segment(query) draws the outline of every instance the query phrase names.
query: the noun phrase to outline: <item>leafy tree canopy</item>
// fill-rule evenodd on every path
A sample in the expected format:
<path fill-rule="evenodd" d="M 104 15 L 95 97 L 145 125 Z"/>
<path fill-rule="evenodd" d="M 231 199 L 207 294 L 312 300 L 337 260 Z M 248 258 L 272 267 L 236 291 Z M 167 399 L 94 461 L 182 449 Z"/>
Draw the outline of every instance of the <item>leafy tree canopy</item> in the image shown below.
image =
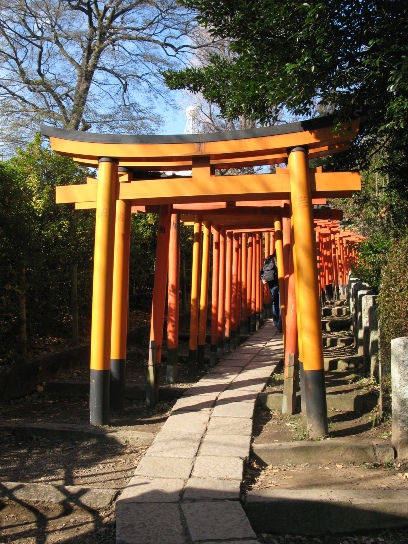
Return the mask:
<path fill-rule="evenodd" d="M 364 122 L 359 140 L 354 146 L 354 154 L 349 154 L 349 167 L 363 166 L 372 153 L 382 148 L 392 182 L 404 193 L 405 174 L 408 163 L 408 5 L 405 0 L 328 0 L 324 2 L 312 0 L 307 2 L 268 0 L 181 0 L 182 4 L 196 10 L 199 22 L 215 37 L 229 39 L 232 54 L 229 59 L 213 53 L 205 66 L 166 72 L 166 81 L 170 88 L 183 88 L 202 93 L 206 99 L 219 105 L 222 116 L 229 118 L 245 115 L 267 125 L 275 122 L 283 108 L 296 116 L 308 116 L 320 111 L 337 111 L 344 116 L 364 114 Z"/>

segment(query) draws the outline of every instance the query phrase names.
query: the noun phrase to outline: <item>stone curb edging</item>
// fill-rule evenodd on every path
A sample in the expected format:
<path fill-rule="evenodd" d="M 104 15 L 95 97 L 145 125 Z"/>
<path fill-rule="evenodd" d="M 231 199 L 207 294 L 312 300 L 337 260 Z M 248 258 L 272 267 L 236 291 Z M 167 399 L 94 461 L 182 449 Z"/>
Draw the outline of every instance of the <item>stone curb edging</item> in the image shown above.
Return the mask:
<path fill-rule="evenodd" d="M 262 533 L 316 535 L 322 535 L 326 533 L 345 533 L 364 530 L 407 527 L 408 521 L 408 496 L 406 490 L 371 489 L 367 490 L 326 490 L 318 488 L 275 490 L 269 489 L 252 491 L 247 495 L 245 503 L 245 510 L 253 528 L 257 531 Z"/>
<path fill-rule="evenodd" d="M 331 442 L 329 439 L 322 441 L 297 441 L 274 444 L 253 444 L 252 449 L 255 456 L 263 463 L 269 465 L 275 465 L 280 464 L 284 458 L 286 464 L 300 464 L 304 463 L 313 464 L 319 464 L 336 463 L 340 458 L 344 463 L 353 462 L 358 464 L 365 463 L 385 463 L 394 461 L 395 457 L 395 452 L 393 448 L 390 444 L 375 443 L 367 443 L 357 444 L 344 441 Z"/>

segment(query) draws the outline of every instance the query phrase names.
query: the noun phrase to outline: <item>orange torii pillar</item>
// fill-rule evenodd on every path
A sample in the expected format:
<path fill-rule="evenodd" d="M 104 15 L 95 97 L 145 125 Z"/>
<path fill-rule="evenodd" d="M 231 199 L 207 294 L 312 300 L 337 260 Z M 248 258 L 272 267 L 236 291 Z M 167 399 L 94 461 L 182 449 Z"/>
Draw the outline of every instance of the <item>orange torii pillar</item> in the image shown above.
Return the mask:
<path fill-rule="evenodd" d="M 114 159 L 104 157 L 99 159 L 98 166 L 98 179 L 97 188 L 93 286 L 90 367 L 90 424 L 99 426 L 108 425 L 110 420 L 109 408 L 110 394 L 110 359 L 113 279 L 115 218 L 116 210 L 116 190 L 118 179 L 118 162 Z"/>
<path fill-rule="evenodd" d="M 333 272 L 332 247 L 331 242 L 331 235 L 330 230 L 328 227 L 325 231 L 325 236 L 324 241 L 325 251 L 326 273 L 326 297 L 331 303 L 333 300 L 333 281 L 334 277 Z"/>
<path fill-rule="evenodd" d="M 334 293 L 334 300 L 340 300 L 339 275 L 339 257 L 337 251 L 337 234 L 340 230 L 337 228 L 332 228 L 331 231 L 332 250 L 333 260 L 333 271 Z"/>
<path fill-rule="evenodd" d="M 268 283 L 262 284 L 263 296 L 263 313 L 265 318 L 272 318 L 272 309 L 271 307 L 272 301 Z M 264 259 L 271 255 L 270 251 L 271 247 L 271 239 L 274 235 L 267 231 L 264 235 Z"/>
<path fill-rule="evenodd" d="M 110 353 L 110 409 L 116 411 L 123 411 L 125 407 L 126 358 L 126 352 L 128 325 L 129 270 L 130 250 L 131 206 L 130 201 L 116 200 L 116 207 L 113 275 L 112 310 L 111 346 Z M 132 171 L 120 166 L 118 170 L 121 175 L 120 182 L 125 183 L 132 182 Z"/>
<path fill-rule="evenodd" d="M 251 325 L 252 319 L 252 288 L 253 280 L 252 267 L 254 244 L 254 238 L 252 234 L 248 234 L 247 257 L 247 294 L 246 299 L 247 313 L 246 317 L 247 321 L 248 331 L 249 335 L 252 331 Z"/>
<path fill-rule="evenodd" d="M 152 303 L 150 333 L 148 364 L 148 371 L 146 393 L 146 402 L 148 406 L 153 406 L 157 403 L 159 394 L 159 385 L 163 335 L 166 293 L 169 249 L 170 230 L 171 220 L 171 205 L 161 205 L 159 213 L 158 238 L 157 237 L 155 270 Z"/>
<path fill-rule="evenodd" d="M 248 299 L 247 295 L 248 291 L 248 267 L 247 260 L 248 256 L 247 237 L 247 233 L 242 233 L 241 236 L 241 307 L 242 305 L 241 314 L 241 323 L 240 328 L 243 334 L 248 334 L 249 331 L 248 326 Z"/>
<path fill-rule="evenodd" d="M 240 333 L 241 335 L 242 311 L 242 234 L 236 234 L 238 242 L 237 261 L 237 291 L 236 314 L 236 319 L 235 317 L 236 325 L 236 345 L 238 346 L 241 342 Z"/>
<path fill-rule="evenodd" d="M 282 328 L 283 334 L 285 334 L 286 318 L 286 309 L 285 286 L 285 269 L 284 265 L 283 244 L 282 226 L 282 222 L 280 218 L 274 218 L 275 240 L 275 249 L 277 262 L 278 272 L 279 293 L 280 301 L 281 318 Z"/>
<path fill-rule="evenodd" d="M 253 234 L 252 239 L 253 247 L 252 252 L 250 274 L 251 272 L 251 290 L 250 297 L 251 319 L 251 332 L 256 331 L 256 283 L 260 280 L 258 279 L 256 273 L 257 268 L 256 264 L 257 264 L 256 238 Z"/>
<path fill-rule="evenodd" d="M 200 262 L 201 244 L 202 232 L 201 234 L 202 221 L 201 216 L 197 215 L 194 221 L 194 230 L 193 247 L 192 266 L 191 289 L 190 320 L 189 356 L 189 372 L 194 374 L 197 369 L 197 356 L 198 334 L 199 302 L 200 272 Z"/>
<path fill-rule="evenodd" d="M 325 297 L 325 278 L 324 274 L 323 253 L 322 244 L 320 232 L 320 227 L 317 225 L 315 229 L 316 249 L 316 255 L 318 275 L 319 296 L 323 304 Z"/>
<path fill-rule="evenodd" d="M 234 233 L 233 234 L 232 261 L 232 269 L 231 280 L 232 284 L 231 295 L 231 339 L 230 341 L 231 349 L 235 349 L 238 344 L 237 333 L 239 321 L 238 312 L 238 282 L 239 272 L 238 268 L 239 260 L 239 235 Z"/>
<path fill-rule="evenodd" d="M 211 301 L 211 334 L 210 357 L 210 366 L 215 366 L 217 363 L 217 340 L 218 318 L 218 309 L 219 299 L 218 295 L 219 287 L 219 271 L 220 249 L 220 227 L 215 225 L 212 229 L 213 236 L 212 267 Z"/>
<path fill-rule="evenodd" d="M 288 163 L 290 175 L 291 198 L 296 257 L 295 267 L 295 273 L 297 277 L 299 297 L 296 296 L 297 311 L 301 314 L 301 327 L 299 331 L 303 348 L 303 359 L 300 363 L 303 367 L 304 388 L 301 394 L 305 396 L 307 421 L 310 435 L 314 437 L 327 435 L 328 429 L 324 368 L 319 295 L 316 268 L 316 248 L 313 224 L 311 190 L 309 179 L 308 152 L 306 147 L 296 147 L 290 150 Z"/>
<path fill-rule="evenodd" d="M 298 389 L 299 376 L 298 361 L 297 317 L 296 312 L 296 306 L 295 283 L 293 257 L 292 231 L 290 218 L 282 218 L 282 227 L 285 280 L 285 302 L 286 310 L 284 324 L 284 387 L 282 405 L 282 413 L 294 414 L 296 410 L 296 393 Z"/>
<path fill-rule="evenodd" d="M 338 300 L 339 298 L 338 272 L 338 259 L 336 241 L 336 233 L 339 229 L 331 227 L 330 229 L 331 245 L 332 262 L 333 272 L 333 300 Z"/>
<path fill-rule="evenodd" d="M 261 320 L 262 298 L 261 296 L 262 292 L 261 288 L 262 284 L 260 280 L 260 275 L 262 252 L 261 243 L 262 239 L 260 233 L 255 233 L 255 264 L 256 262 L 255 275 L 256 280 L 255 283 L 255 328 L 257 331 L 263 323 Z"/>
<path fill-rule="evenodd" d="M 224 351 L 225 318 L 225 265 L 226 257 L 225 259 L 226 247 L 226 231 L 225 227 L 221 227 L 220 232 L 219 266 L 219 274 L 218 291 L 219 295 L 218 299 L 217 334 L 217 356 L 220 357 L 223 355 Z"/>
<path fill-rule="evenodd" d="M 204 221 L 202 244 L 202 257 L 201 280 L 199 312 L 199 324 L 198 337 L 197 358 L 197 362 L 200 366 L 204 364 L 204 359 L 206 339 L 208 302 L 209 286 L 210 253 L 211 231 L 211 222 L 207 221 Z"/>
<path fill-rule="evenodd" d="M 226 236 L 226 246 L 225 269 L 225 323 L 224 346 L 224 351 L 228 353 L 231 349 L 231 313 L 232 291 L 232 255 L 233 235 L 232 231 L 227 231 Z"/>
<path fill-rule="evenodd" d="M 168 297 L 167 320 L 167 352 L 166 383 L 177 383 L 179 366 L 178 363 L 178 347 L 179 325 L 179 302 L 180 280 L 180 216 L 177 214 L 171 214 L 168 267 Z"/>

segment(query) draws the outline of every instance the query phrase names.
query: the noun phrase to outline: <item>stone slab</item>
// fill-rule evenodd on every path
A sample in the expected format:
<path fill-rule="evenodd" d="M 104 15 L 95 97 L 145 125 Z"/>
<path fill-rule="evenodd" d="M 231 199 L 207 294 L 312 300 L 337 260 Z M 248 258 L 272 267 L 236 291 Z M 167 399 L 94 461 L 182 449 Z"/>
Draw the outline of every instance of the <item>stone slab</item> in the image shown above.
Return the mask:
<path fill-rule="evenodd" d="M 190 411 L 188 412 L 208 410 L 212 408 L 219 393 L 213 392 L 215 393 L 211 393 L 199 395 L 194 395 L 184 396 L 177 401 L 173 407 L 172 414 L 184 411 Z"/>
<path fill-rule="evenodd" d="M 241 480 L 231 480 L 212 478 L 200 478 L 192 477 L 187 482 L 183 496 L 183 500 L 224 500 L 228 499 L 233 500 L 239 500 L 240 494 Z"/>
<path fill-rule="evenodd" d="M 210 410 L 205 411 L 201 411 L 172 413 L 163 426 L 161 432 L 179 432 L 184 434 L 188 433 L 195 434 L 203 434 L 206 430 L 211 414 Z"/>
<path fill-rule="evenodd" d="M 224 404 L 228 404 L 229 402 L 244 401 L 255 401 L 257 397 L 256 393 L 244 390 L 245 391 L 239 391 L 231 389 L 227 389 L 222 393 L 219 396 L 217 400 L 217 405 Z"/>
<path fill-rule="evenodd" d="M 187 524 L 189 532 L 193 542 L 213 540 L 256 539 L 256 536 L 250 524 L 240 503 L 236 501 L 223 501 L 209 502 L 200 501 L 192 503 L 183 503 L 182 508 Z"/>
<path fill-rule="evenodd" d="M 232 382 L 228 389 L 231 391 L 240 391 L 244 392 L 246 391 L 253 392 L 257 393 L 263 390 L 268 380 L 263 378 L 254 379 L 250 379 L 243 377 Z"/>
<path fill-rule="evenodd" d="M 243 474 L 243 462 L 241 458 L 237 457 L 197 456 L 192 473 L 192 476 L 200 478 L 208 478 L 206 477 L 214 478 L 238 480 L 242 480 Z"/>
<path fill-rule="evenodd" d="M 188 544 L 189 540 L 182 522 L 181 514 L 179 505 L 175 504 L 152 503 L 142 504 L 131 503 L 126 501 L 118 501 L 116 504 L 116 544 L 156 544 L 160 543 L 183 544 Z"/>
<path fill-rule="evenodd" d="M 253 416 L 255 401 L 245 400 L 237 400 L 236 402 L 222 403 L 216 405 L 213 412 L 213 417 L 235 417 L 251 419 Z"/>
<path fill-rule="evenodd" d="M 13 500 L 31 503 L 39 502 L 66 503 L 76 504 L 96 510 L 101 510 L 110 506 L 118 494 L 118 490 L 114 489 L 100 488 L 90 488 L 79 486 L 59 486 L 48 484 L 33 483 L 7 482 L 2 481 L 0 488 L 0 498 L 8 498 Z"/>
<path fill-rule="evenodd" d="M 295 441 L 290 443 L 264 444 L 253 443 L 252 447 L 254 455 L 260 460 L 268 465 L 280 464 L 284 458 L 285 463 L 302 464 L 302 463 L 317 464 L 336 463 L 340 458 L 342 462 L 367 463 L 378 462 L 376 447 L 375 443 L 369 444 L 356 444 L 347 442 L 329 441 L 321 441 L 317 442 L 307 441 Z M 393 461 L 394 457 L 394 450 L 390 445 L 387 450 L 389 455 L 388 461 Z M 386 456 L 386 452 L 383 447 L 380 452 L 383 463 Z"/>
<path fill-rule="evenodd" d="M 201 456 L 237 457 L 245 459 L 249 456 L 251 440 L 251 436 L 245 435 L 223 435 L 206 434 L 201 444 L 199 452 Z"/>
<path fill-rule="evenodd" d="M 193 459 L 172 457 L 163 457 L 145 456 L 140 461 L 135 471 L 135 475 L 151 477 L 157 477 L 181 479 L 185 480 L 190 476 L 193 465 Z"/>
<path fill-rule="evenodd" d="M 224 391 L 228 387 L 228 383 L 221 383 L 215 379 L 213 380 L 207 380 L 205 381 L 201 380 L 195 385 L 186 390 L 184 394 L 183 393 L 183 398 L 191 396 L 210 394 L 212 395 L 216 395 Z"/>
<path fill-rule="evenodd" d="M 156 437 L 153 443 L 147 451 L 145 456 L 150 457 L 175 457 L 191 459 L 195 457 L 199 447 L 202 435 L 200 434 L 169 432 L 161 432 Z"/>
<path fill-rule="evenodd" d="M 211 419 L 207 428 L 207 435 L 213 434 L 218 435 L 224 435 L 222 436 L 233 434 L 231 435 L 238 434 L 248 436 L 252 436 L 252 420 L 243 418 L 227 417 L 216 417 Z"/>
<path fill-rule="evenodd" d="M 171 502 L 178 502 L 186 480 L 171 478 L 151 478 L 137 475 L 130 480 L 120 496 L 120 500 L 124 500 L 133 503 L 142 503 L 153 502 L 157 503 L 162 502 L 166 503 Z"/>
<path fill-rule="evenodd" d="M 254 529 L 258 532 L 284 534 L 320 535 L 326 533 L 343 533 L 366 530 L 383 529 L 390 527 L 406 527 L 408 523 L 408 495 L 405 490 L 386 490 L 382 489 L 356 490 L 326 490 L 309 488 L 309 489 L 274 490 L 270 489 L 250 491 L 246 497 L 245 510 Z"/>

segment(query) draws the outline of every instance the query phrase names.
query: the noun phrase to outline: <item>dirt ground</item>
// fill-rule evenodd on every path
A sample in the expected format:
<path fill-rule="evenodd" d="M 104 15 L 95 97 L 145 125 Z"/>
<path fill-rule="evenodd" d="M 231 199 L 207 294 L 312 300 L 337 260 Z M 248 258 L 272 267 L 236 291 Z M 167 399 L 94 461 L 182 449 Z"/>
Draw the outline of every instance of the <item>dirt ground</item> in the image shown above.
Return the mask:
<path fill-rule="evenodd" d="M 245 489 L 261 489 L 278 487 L 284 489 L 300 489 L 310 487 L 324 487 L 329 486 L 333 489 L 408 489 L 408 464 L 390 462 L 385 465 L 374 463 L 355 464 L 344 462 L 340 457 L 336 462 L 311 466 L 307 463 L 299 465 L 286 464 L 284 460 L 278 466 L 260 466 L 254 459 L 250 459 L 245 482 Z M 338 441 L 362 444 L 380 444 L 389 445 L 391 436 L 391 422 L 389 418 L 379 418 L 377 408 L 365 413 L 361 413 L 331 409 L 328 410 L 328 418 L 329 436 L 323 440 L 334 442 Z M 254 444 L 268 444 L 307 440 L 307 426 L 304 416 L 300 414 L 288 415 L 258 407 L 254 419 Z M 351 373 L 341 382 L 346 382 L 346 388 L 352 385 L 362 392 L 376 392 L 376 386 L 368 380 L 359 380 L 357 375 Z M 282 391 L 283 374 L 276 374 L 271 377 L 266 391 L 273 392 Z"/>
<path fill-rule="evenodd" d="M 73 428 L 89 428 L 89 398 L 48 396 L 47 387 L 39 386 L 37 392 L 23 398 L 0 404 L 0 436 L 1 444 L 0 467 L 0 544 L 12 544 L 115 544 L 115 526 L 114 503 L 104 510 L 95 510 L 70 502 L 62 504 L 24 501 L 9 492 L 2 483 L 9 482 L 37 483 L 58 486 L 77 486 L 117 490 L 117 494 L 126 486 L 148 445 L 133 445 L 120 442 L 114 438 L 101 440 L 91 436 L 78 441 L 62 434 L 58 438 L 41 436 L 36 432 L 18 430 L 19 426 L 42 425 L 69 425 Z M 142 432 L 144 436 L 149 432 L 152 440 L 165 422 L 174 401 L 160 402 L 153 408 L 146 408 L 144 400 L 127 401 L 124 414 L 112 416 L 110 430 Z M 129 385 L 143 386 L 146 378 L 146 362 L 143 351 L 137 347 L 128 352 L 127 381 Z M 55 382 L 60 380 L 81 383 L 89 379 L 89 369 L 74 368 L 56 375 Z M 174 387 L 186 388 L 201 376 L 188 377 L 188 367 L 184 363 L 180 370 L 180 380 Z M 16 426 L 15 432 L 9 428 Z"/>
<path fill-rule="evenodd" d="M 252 458 L 248 464 L 245 483 L 245 489 L 264 489 L 277 487 L 281 489 L 301 489 L 311 487 L 329 487 L 333 489 L 408 489 L 408 464 L 392 462 L 386 464 L 372 463 L 365 463 L 361 464 L 345 462 L 340 458 L 335 462 L 318 464 L 313 466 L 306 463 L 298 465 L 285 463 L 284 458 L 279 465 L 262 466 Z M 362 443 L 378 443 L 389 444 L 391 425 L 389 421 L 384 421 L 380 423 L 373 421 L 375 413 L 350 416 L 346 419 L 344 413 L 329 413 L 330 427 L 331 431 L 328 440 L 333 442 L 337 440 Z M 255 419 L 254 430 L 254 443 L 263 444 L 285 442 L 304 439 L 306 428 L 305 421 L 301 415 L 289 416 L 271 412 L 258 408 Z"/>
<path fill-rule="evenodd" d="M 2 450 L 0 460 L 0 544 L 115 544 L 115 521 L 113 504 L 103 510 L 95 510 L 70 502 L 61 504 L 23 501 L 10 494 L 1 482 L 28 482 L 50 484 L 57 486 L 82 486 L 120 491 L 125 486 L 148 446 L 137 446 L 119 442 L 114 439 L 101 441 L 91 438 L 80 440 L 47 438 L 30 433 L 23 435 L 0 427 Z M 277 466 L 260 466 L 251 458 L 247 467 L 242 491 L 274 487 L 289 488 L 307 487 L 317 482 L 328 483 L 334 488 L 371 488 L 406 489 L 408 485 L 408 467 L 392 462 L 386 466 L 374 464 L 361 466 L 343 463 L 340 458 L 336 463 L 316 466 L 281 464 Z M 18 424 L 41 423 L 57 423 L 84 426 L 88 425 L 89 411 L 87 398 L 63 398 L 46 395 L 40 386 L 38 392 L 24 398 L 0 405 L 0 423 Z M 365 414 L 346 413 L 334 411 L 329 413 L 329 439 L 388 442 L 390 437 L 390 421 L 378 423 L 376 411 Z M 258 405 L 254 420 L 254 443 L 268 443 L 306 439 L 305 423 L 300 415 L 289 416 L 263 409 Z M 300 542 L 311 542 L 317 544 L 390 544 L 408 542 L 408 530 L 387 530 L 353 535 L 328 535 L 321 537 L 258 535 L 259 542 L 275 544 L 292 544 Z M 168 416 L 173 401 L 159 403 L 155 408 L 147 409 L 143 401 L 128 401 L 124 415 L 112 418 L 112 428 L 150 433 L 154 437 Z M 145 362 L 143 352 L 136 349 L 129 352 L 128 377 L 131 384 L 143 384 L 145 377 Z M 66 380 L 81 382 L 87 379 L 88 369 L 73 369 L 56 377 Z M 185 365 L 181 370 L 179 387 L 186 387 L 201 376 L 190 378 Z M 269 384 L 269 390 L 279 386 L 279 376 Z"/>

